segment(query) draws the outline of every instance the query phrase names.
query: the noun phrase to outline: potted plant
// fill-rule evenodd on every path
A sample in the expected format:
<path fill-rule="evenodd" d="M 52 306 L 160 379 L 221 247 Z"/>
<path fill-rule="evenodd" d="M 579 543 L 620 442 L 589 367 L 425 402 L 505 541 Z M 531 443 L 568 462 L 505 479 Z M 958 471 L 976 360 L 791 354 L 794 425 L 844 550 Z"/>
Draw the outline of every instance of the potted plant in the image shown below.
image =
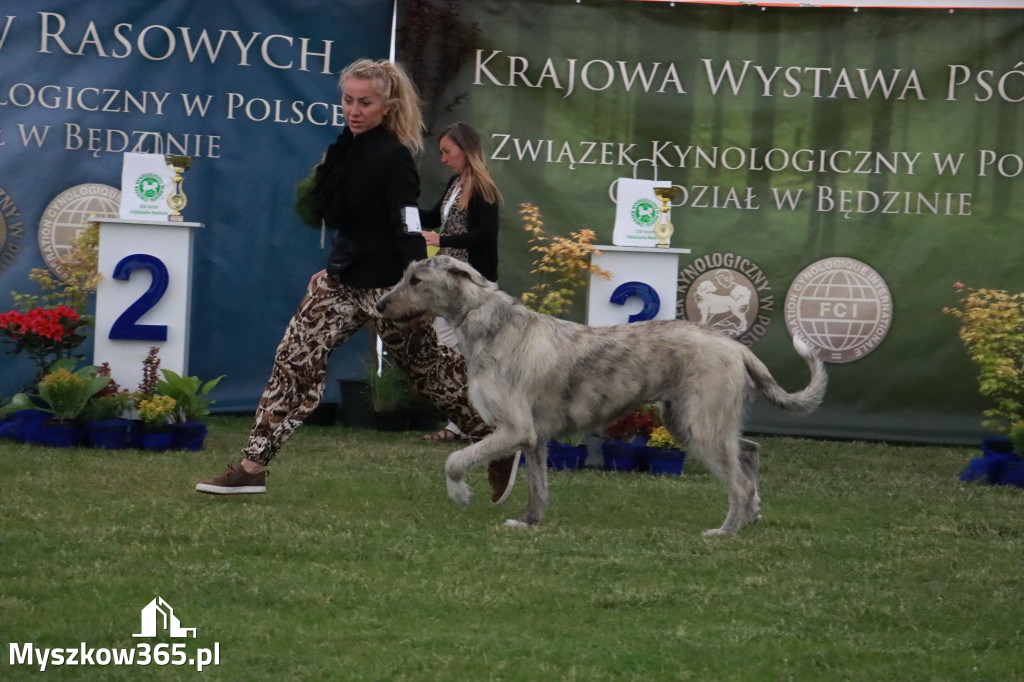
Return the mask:
<path fill-rule="evenodd" d="M 130 446 L 132 421 L 124 417 L 135 407 L 133 397 L 128 391 L 124 390 L 111 378 L 108 384 L 87 403 L 80 417 L 84 425 L 87 441 L 93 447 L 108 449 L 122 449 Z M 99 375 L 110 377 L 110 368 L 108 363 L 103 363 L 98 370 Z"/>
<path fill-rule="evenodd" d="M 606 432 L 609 438 L 601 444 L 605 470 L 626 471 L 644 470 L 646 466 L 646 443 L 652 432 L 658 426 L 657 409 L 654 405 L 648 405 L 631 412 L 607 427 Z"/>
<path fill-rule="evenodd" d="M 379 368 L 371 365 L 367 374 L 367 381 L 370 402 L 374 412 L 374 425 L 376 429 L 388 431 L 400 431 L 405 429 L 405 415 L 402 408 L 408 395 L 408 385 L 405 377 L 397 367 L 385 361 Z"/>
<path fill-rule="evenodd" d="M 81 415 L 88 443 L 93 447 L 108 449 L 120 449 L 128 447 L 131 442 L 131 420 L 124 417 L 125 413 L 131 410 L 134 404 L 132 396 L 127 391 L 115 391 L 107 393 L 105 388 L 87 404 Z"/>
<path fill-rule="evenodd" d="M 156 384 L 157 394 L 172 398 L 175 403 L 175 409 L 172 415 L 175 433 L 175 445 L 181 449 L 201 451 L 208 429 L 202 419 L 210 414 L 209 407 L 212 403 L 207 397 L 210 391 L 218 385 L 225 375 L 203 382 L 197 377 L 184 377 L 171 370 L 161 369 L 164 378 Z"/>
<path fill-rule="evenodd" d="M 520 205 L 524 230 L 530 234 L 530 251 L 536 254 L 531 272 L 536 278 L 535 284 L 520 297 L 526 307 L 537 312 L 558 317 L 568 312 L 572 305 L 576 292 L 588 283 L 589 274 L 609 280 L 612 274 L 590 263 L 590 255 L 599 252 L 593 245 L 596 235 L 592 230 L 584 229 L 571 233 L 568 237 L 550 236 L 545 233 L 539 209 L 532 204 L 524 203 Z"/>
<path fill-rule="evenodd" d="M 174 443 L 174 430 L 170 422 L 176 408 L 175 399 L 160 394 L 138 400 L 137 407 L 142 426 L 137 435 L 137 443 L 144 449 L 158 451 L 163 451 L 171 448 Z"/>
<path fill-rule="evenodd" d="M 587 448 L 584 442 L 584 436 L 578 434 L 568 438 L 565 442 L 552 440 L 547 443 L 547 467 L 556 470 L 577 470 L 583 467 L 588 454 Z"/>
<path fill-rule="evenodd" d="M 0 409 L 0 417 L 4 418 L 4 423 L 0 424 L 0 437 L 22 442 L 38 442 L 43 422 L 50 418 L 50 413 L 38 408 L 35 403 L 30 400 L 26 401 L 30 407 L 20 399 L 17 403 L 13 398 Z"/>
<path fill-rule="evenodd" d="M 68 368 L 74 365 L 71 361 L 64 360 L 54 363 L 55 368 L 44 376 L 37 385 L 39 406 L 25 393 L 16 394 L 11 402 L 17 409 L 26 410 L 39 409 L 52 416 L 42 424 L 39 441 L 45 444 L 64 447 L 76 444 L 82 439 L 82 426 L 79 418 L 89 400 L 109 383 L 111 377 L 99 375 L 95 366 L 87 366 L 73 372 Z"/>
<path fill-rule="evenodd" d="M 967 350 L 970 359 L 978 368 L 978 389 L 980 394 L 992 400 L 993 406 L 984 410 L 982 425 L 995 433 L 1006 436 L 1012 426 L 1024 420 L 1024 292 L 1015 293 L 992 289 L 972 289 L 958 282 L 953 285 L 956 292 L 965 293 L 958 306 L 944 308 L 943 312 L 951 315 L 961 323 L 957 334 Z"/>
<path fill-rule="evenodd" d="M 373 428 L 373 410 L 369 400 L 369 388 L 366 379 L 339 379 L 339 390 L 341 398 L 340 415 L 342 423 L 347 426 L 361 428 Z"/>
<path fill-rule="evenodd" d="M 647 444 L 647 457 L 650 474 L 658 475 L 681 475 L 683 470 L 685 454 L 678 446 L 666 428 L 662 424 L 653 430 Z"/>
<path fill-rule="evenodd" d="M 14 355 L 24 352 L 29 356 L 38 369 L 37 377 L 43 377 L 57 361 L 72 357 L 72 351 L 85 340 L 85 335 L 78 329 L 87 323 L 87 319 L 80 317 L 77 311 L 64 305 L 60 305 L 50 308 L 37 307 L 24 312 L 13 310 L 0 315 L 0 337 L 14 346 L 7 353 Z"/>
<path fill-rule="evenodd" d="M 943 312 L 952 316 L 960 322 L 958 334 L 972 362 L 978 367 L 978 389 L 980 394 L 992 401 L 992 406 L 983 411 L 982 425 L 993 434 L 982 440 L 982 457 L 973 460 L 961 475 L 962 481 L 984 478 L 993 483 L 1003 483 L 1007 476 L 1019 481 L 1021 464 L 1020 450 L 1024 448 L 1024 439 L 1019 434 L 1015 442 L 1010 434 L 1019 433 L 1024 419 L 1024 292 L 1013 293 L 997 289 L 972 289 L 957 281 L 953 288 L 963 296 L 957 306 L 944 308 Z"/>
<path fill-rule="evenodd" d="M 82 313 L 88 308 L 88 299 L 94 293 L 99 277 L 97 266 L 99 225 L 93 222 L 75 238 L 70 251 L 63 260 L 62 276 L 56 276 L 48 268 L 35 268 L 30 271 L 28 279 L 38 285 L 43 293 L 38 295 L 12 293 L 16 309 L 0 315 L 0 339 L 14 345 L 8 352 L 15 355 L 25 352 L 37 367 L 36 382 L 52 369 L 56 369 L 54 363 L 63 359 L 82 359 L 73 351 L 85 341 L 86 333 L 93 322 L 92 318 Z"/>

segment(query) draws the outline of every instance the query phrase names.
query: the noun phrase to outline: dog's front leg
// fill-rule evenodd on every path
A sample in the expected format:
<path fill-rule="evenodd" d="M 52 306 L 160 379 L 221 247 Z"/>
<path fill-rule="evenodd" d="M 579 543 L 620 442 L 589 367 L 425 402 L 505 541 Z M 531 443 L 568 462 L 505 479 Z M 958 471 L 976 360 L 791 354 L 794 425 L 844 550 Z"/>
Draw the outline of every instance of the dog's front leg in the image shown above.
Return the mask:
<path fill-rule="evenodd" d="M 469 505 L 472 499 L 472 493 L 464 478 L 470 468 L 489 461 L 518 448 L 523 439 L 513 430 L 500 427 L 485 438 L 467 447 L 452 453 L 446 461 L 445 469 L 447 490 L 450 498 L 457 504 L 464 507 Z"/>

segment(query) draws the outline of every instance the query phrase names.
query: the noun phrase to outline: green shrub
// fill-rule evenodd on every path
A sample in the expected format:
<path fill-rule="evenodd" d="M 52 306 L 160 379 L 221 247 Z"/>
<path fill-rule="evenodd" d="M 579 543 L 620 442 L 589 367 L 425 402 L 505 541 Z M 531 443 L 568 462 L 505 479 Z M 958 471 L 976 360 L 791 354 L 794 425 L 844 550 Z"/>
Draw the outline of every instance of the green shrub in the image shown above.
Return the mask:
<path fill-rule="evenodd" d="M 172 419 L 177 422 L 198 421 L 210 414 L 209 406 L 214 403 L 205 396 L 226 376 L 222 375 L 204 383 L 197 377 L 184 377 L 168 369 L 159 369 L 165 378 L 157 382 L 156 389 L 158 394 L 169 397 L 174 399 L 176 406 Z"/>

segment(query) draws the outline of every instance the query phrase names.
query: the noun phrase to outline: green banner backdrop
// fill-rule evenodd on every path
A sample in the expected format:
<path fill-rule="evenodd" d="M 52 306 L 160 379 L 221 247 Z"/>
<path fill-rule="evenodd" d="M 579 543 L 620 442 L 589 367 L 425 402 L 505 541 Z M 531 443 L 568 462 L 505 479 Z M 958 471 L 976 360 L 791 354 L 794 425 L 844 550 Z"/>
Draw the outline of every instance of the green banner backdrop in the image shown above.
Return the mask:
<path fill-rule="evenodd" d="M 737 331 L 790 390 L 802 386 L 807 373 L 790 345 L 793 331 L 807 335 L 829 361 L 830 389 L 822 410 L 799 420 L 755 404 L 749 422 L 751 431 L 926 442 L 970 442 L 982 435 L 975 373 L 956 337 L 956 322 L 940 310 L 956 302 L 955 280 L 973 287 L 1021 287 L 1024 145 L 1017 125 L 1024 94 L 1024 12 L 730 7 L 659 3 L 482 0 L 478 2 L 406 2 L 401 20 L 399 59 L 410 64 L 429 103 L 432 129 L 456 119 L 469 121 L 480 130 L 495 177 L 505 197 L 501 238 L 501 285 L 514 294 L 529 287 L 530 257 L 516 210 L 523 201 L 539 206 L 549 231 L 562 234 L 584 227 L 597 231 L 599 243 L 611 243 L 615 207 L 608 190 L 617 178 L 653 175 L 678 185 L 672 245 L 693 249 L 680 263 L 680 316 L 696 317 L 697 284 L 711 279 L 711 293 L 724 296 L 741 284 L 750 292 L 748 324 Z M 445 171 L 430 153 L 424 163 L 425 200 L 441 186 Z"/>

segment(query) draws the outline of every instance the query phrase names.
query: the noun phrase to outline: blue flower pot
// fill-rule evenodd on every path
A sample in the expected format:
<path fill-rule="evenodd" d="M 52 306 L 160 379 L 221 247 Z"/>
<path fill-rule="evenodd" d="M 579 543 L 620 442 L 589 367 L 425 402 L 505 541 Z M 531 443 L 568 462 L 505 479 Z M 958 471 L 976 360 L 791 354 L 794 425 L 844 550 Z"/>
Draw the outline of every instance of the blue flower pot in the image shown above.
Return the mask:
<path fill-rule="evenodd" d="M 999 477 L 998 483 L 1002 485 L 1007 485 L 1024 488 L 1024 460 L 1018 457 L 1016 461 L 1007 463 Z"/>
<path fill-rule="evenodd" d="M 626 442 L 610 439 L 603 442 L 601 446 L 605 470 L 627 472 L 640 470 L 646 462 L 645 450 L 647 446 L 630 442 Z"/>
<path fill-rule="evenodd" d="M 40 410 L 30 409 L 16 412 L 10 416 L 14 426 L 8 426 L 4 431 L 5 436 L 22 442 L 33 443 L 38 443 L 44 422 L 52 417 L 50 413 Z"/>
<path fill-rule="evenodd" d="M 87 441 L 92 447 L 106 449 L 123 449 L 131 446 L 131 432 L 132 420 L 116 418 L 91 422 L 85 425 Z"/>
<path fill-rule="evenodd" d="M 403 410 L 390 412 L 374 412 L 372 416 L 373 426 L 377 431 L 396 432 L 405 431 L 408 427 L 408 414 Z"/>
<path fill-rule="evenodd" d="M 161 452 L 171 449 L 174 446 L 175 434 L 174 428 L 169 426 L 156 428 L 148 427 L 143 426 L 133 437 L 133 442 L 139 447 L 145 450 Z"/>
<path fill-rule="evenodd" d="M 79 422 L 69 421 L 48 420 L 42 422 L 38 440 L 39 444 L 52 447 L 72 447 L 81 443 L 83 434 L 82 426 Z"/>
<path fill-rule="evenodd" d="M 203 449 L 205 439 L 207 435 L 207 424 L 195 421 L 177 423 L 174 428 L 174 448 L 195 451 L 199 451 Z"/>
<path fill-rule="evenodd" d="M 587 457 L 587 451 L 585 446 L 581 445 L 572 445 L 555 441 L 549 441 L 547 444 L 547 467 L 556 470 L 577 470 L 582 468 Z"/>
<path fill-rule="evenodd" d="M 984 454 L 1001 454 L 1013 452 L 1013 446 L 1012 442 L 1008 437 L 998 436 L 984 437 L 980 446 Z"/>
<path fill-rule="evenodd" d="M 987 483 L 995 485 L 1011 485 L 1024 488 L 1024 459 L 1013 451 L 1011 442 L 1008 438 L 1000 437 L 990 437 L 983 440 L 981 444 L 982 456 L 972 459 L 959 477 L 961 481 L 972 481 L 984 478 Z"/>
<path fill-rule="evenodd" d="M 649 448 L 647 454 L 648 465 L 650 473 L 654 475 L 681 475 L 683 471 L 685 455 L 683 451 L 676 449 Z"/>
<path fill-rule="evenodd" d="M 0 439 L 6 438 L 13 440 L 20 440 L 21 429 L 20 424 L 12 419 L 0 419 Z"/>

